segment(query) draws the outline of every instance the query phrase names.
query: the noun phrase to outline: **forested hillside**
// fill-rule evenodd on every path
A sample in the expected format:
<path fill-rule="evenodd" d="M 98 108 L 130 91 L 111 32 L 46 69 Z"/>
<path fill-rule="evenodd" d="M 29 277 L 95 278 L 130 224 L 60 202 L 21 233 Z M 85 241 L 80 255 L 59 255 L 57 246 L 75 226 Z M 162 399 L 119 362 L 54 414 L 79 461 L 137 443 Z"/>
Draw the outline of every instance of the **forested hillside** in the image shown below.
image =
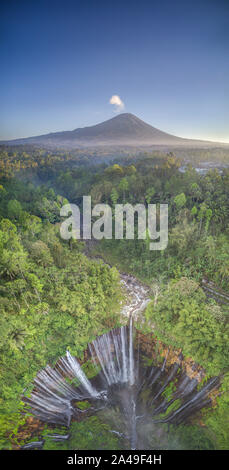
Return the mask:
<path fill-rule="evenodd" d="M 87 343 L 97 335 L 105 331 L 117 322 L 120 299 L 117 271 L 101 264 L 88 260 L 82 252 L 82 246 L 77 242 L 71 243 L 71 246 L 61 241 L 59 234 L 58 215 L 63 198 L 55 195 L 54 191 L 23 184 L 13 180 L 4 179 L 0 188 L 1 193 L 0 214 L 0 292 L 1 296 L 0 311 L 1 338 L 0 342 L 1 410 L 0 426 L 1 430 L 1 447 L 6 448 L 11 447 L 12 442 L 17 442 L 17 429 L 25 420 L 23 413 L 24 406 L 21 400 L 22 394 L 29 385 L 39 369 L 48 363 L 53 364 L 67 349 L 77 356 L 82 355 Z"/>
<path fill-rule="evenodd" d="M 229 234 L 228 230 L 229 210 L 229 170 L 211 170 L 205 175 L 199 175 L 190 164 L 185 172 L 179 172 L 181 161 L 173 154 L 135 159 L 95 167 L 74 164 L 74 168 L 58 154 L 55 161 L 49 162 L 49 157 L 40 152 L 39 161 L 35 161 L 32 154 L 13 154 L 9 160 L 4 153 L 1 163 L 0 198 L 0 316 L 1 330 L 0 353 L 1 395 L 1 446 L 8 449 L 17 439 L 17 429 L 24 422 L 22 394 L 30 385 L 36 373 L 48 363 L 53 364 L 68 349 L 77 356 L 82 355 L 88 342 L 96 336 L 115 325 L 119 320 L 121 293 L 117 269 L 89 259 L 84 255 L 84 241 L 62 241 L 59 234 L 60 219 L 59 212 L 62 205 L 69 201 L 81 205 L 83 195 L 91 194 L 93 204 L 104 202 L 113 206 L 117 203 L 144 203 L 146 207 L 150 203 L 169 203 L 169 244 L 167 250 L 155 252 L 149 250 L 149 237 L 145 240 L 104 240 L 93 245 L 92 253 L 99 255 L 122 271 L 129 272 L 149 285 L 152 292 L 152 301 L 146 310 L 144 327 L 148 331 L 153 323 L 156 334 L 164 343 L 181 349 L 186 357 L 191 357 L 205 368 L 207 376 L 224 375 L 222 390 L 215 402 L 215 409 L 202 417 L 216 448 L 226 448 L 229 440 L 229 429 L 226 423 L 229 401 L 228 395 L 229 383 L 228 371 L 229 359 L 228 285 L 229 277 Z"/>

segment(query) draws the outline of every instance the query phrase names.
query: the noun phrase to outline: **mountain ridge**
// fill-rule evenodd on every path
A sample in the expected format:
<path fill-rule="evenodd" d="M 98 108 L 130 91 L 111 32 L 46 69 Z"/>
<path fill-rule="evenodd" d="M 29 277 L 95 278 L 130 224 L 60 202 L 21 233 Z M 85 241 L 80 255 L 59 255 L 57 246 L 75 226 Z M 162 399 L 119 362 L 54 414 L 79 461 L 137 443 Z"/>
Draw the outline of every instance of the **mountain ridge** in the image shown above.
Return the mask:
<path fill-rule="evenodd" d="M 187 139 L 170 134 L 152 126 L 130 113 L 122 113 L 114 117 L 93 126 L 78 128 L 71 131 L 62 131 L 24 138 L 5 141 L 1 141 L 0 144 L 17 145 L 32 144 L 41 146 L 75 148 L 95 146 L 186 146 L 204 147 L 220 146 L 228 145 L 220 143 L 193 139 Z"/>

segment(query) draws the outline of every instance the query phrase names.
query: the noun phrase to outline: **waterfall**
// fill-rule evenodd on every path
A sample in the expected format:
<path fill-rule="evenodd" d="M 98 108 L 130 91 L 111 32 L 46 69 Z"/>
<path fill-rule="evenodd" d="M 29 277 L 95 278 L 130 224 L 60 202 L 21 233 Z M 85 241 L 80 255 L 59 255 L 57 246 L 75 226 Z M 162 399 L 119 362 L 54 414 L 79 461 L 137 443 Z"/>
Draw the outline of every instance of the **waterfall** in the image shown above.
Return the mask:
<path fill-rule="evenodd" d="M 122 328 L 121 326 L 121 350 L 122 356 L 123 374 L 123 382 L 127 382 L 127 375 L 128 377 L 127 368 L 127 358 L 126 349 L 126 345 L 125 328 L 127 328 L 123 326 Z"/>
<path fill-rule="evenodd" d="M 130 337 L 129 340 L 129 381 L 130 385 L 133 385 L 134 383 L 135 378 L 134 375 L 134 363 L 133 344 L 133 320 L 131 315 L 130 319 L 129 332 Z"/>
<path fill-rule="evenodd" d="M 66 370 L 72 375 L 78 379 L 80 383 L 83 387 L 89 394 L 90 396 L 95 397 L 99 395 L 100 394 L 96 391 L 87 378 L 78 362 L 75 357 L 71 356 L 71 355 L 68 350 L 66 354 L 66 359 L 62 357 L 62 363 L 66 366 Z"/>
<path fill-rule="evenodd" d="M 116 421 L 111 426 L 111 431 L 127 438 L 131 449 L 144 448 L 145 443 L 144 439 L 148 438 L 149 432 L 144 430 L 144 438 L 139 438 L 139 423 L 141 422 L 140 430 L 147 424 L 147 429 L 154 429 L 156 423 L 168 423 L 177 424 L 187 422 L 188 418 L 203 407 L 211 404 L 209 393 L 220 385 L 220 378 L 212 377 L 202 388 L 199 382 L 201 373 L 191 378 L 183 371 L 181 358 L 171 365 L 168 364 L 169 350 L 162 364 L 155 363 L 149 367 L 145 363 L 140 344 L 135 345 L 133 319 L 130 315 L 129 325 L 114 329 L 98 337 L 88 345 L 87 359 L 94 369 L 93 377 L 89 379 L 84 371 L 84 367 L 68 350 L 65 356 L 59 359 L 54 368 L 48 366 L 39 372 L 34 380 L 34 388 L 30 396 L 23 398 L 32 413 L 41 420 L 47 422 L 69 427 L 72 420 L 78 419 L 88 413 L 98 413 L 102 410 L 108 410 L 113 407 L 120 410 L 120 421 L 125 429 L 115 430 Z M 82 411 L 76 404 L 85 400 L 89 405 L 89 411 Z M 173 382 L 172 392 L 168 396 L 164 393 Z M 178 405 L 169 412 L 169 407 L 177 401 Z M 161 416 L 166 412 L 166 417 Z M 154 418 L 158 415 L 158 419 Z"/>

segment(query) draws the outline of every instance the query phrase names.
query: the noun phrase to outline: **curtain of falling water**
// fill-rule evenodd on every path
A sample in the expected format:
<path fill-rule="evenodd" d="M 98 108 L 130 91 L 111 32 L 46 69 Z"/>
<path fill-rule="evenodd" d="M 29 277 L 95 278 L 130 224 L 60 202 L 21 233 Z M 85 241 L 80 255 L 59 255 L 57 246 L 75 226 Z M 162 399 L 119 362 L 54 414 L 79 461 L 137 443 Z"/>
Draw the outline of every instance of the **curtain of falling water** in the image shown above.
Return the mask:
<path fill-rule="evenodd" d="M 120 408 L 125 417 L 131 449 L 136 449 L 138 445 L 137 421 L 136 414 L 143 411 L 143 416 L 152 416 L 152 422 L 166 422 L 178 424 L 185 421 L 203 406 L 209 405 L 210 401 L 208 393 L 219 386 L 219 378 L 215 377 L 211 379 L 201 388 L 197 389 L 198 381 L 178 373 L 181 365 L 179 361 L 166 369 L 166 358 L 161 366 L 155 364 L 151 367 L 146 367 L 141 360 L 141 356 L 138 349 L 137 369 L 135 366 L 135 354 L 133 336 L 133 324 L 131 316 L 129 326 L 124 326 L 113 330 L 95 339 L 89 346 L 91 360 L 97 373 L 95 381 L 89 380 L 76 358 L 67 351 L 66 356 L 61 357 L 54 368 L 48 366 L 39 372 L 34 381 L 34 388 L 30 397 L 24 397 L 24 401 L 28 404 L 32 413 L 40 419 L 47 422 L 69 426 L 72 418 L 77 416 L 77 411 L 73 401 L 91 400 L 94 409 L 101 407 L 101 401 L 105 406 L 111 406 L 118 396 Z M 180 406 L 164 418 L 155 420 L 154 416 L 167 410 L 170 404 L 179 398 L 181 402 Z M 163 395 L 164 389 L 178 376 L 176 390 L 167 401 Z M 147 390 L 148 401 L 142 405 L 142 395 L 143 390 Z M 65 378 L 72 379 L 72 384 L 67 383 Z"/>

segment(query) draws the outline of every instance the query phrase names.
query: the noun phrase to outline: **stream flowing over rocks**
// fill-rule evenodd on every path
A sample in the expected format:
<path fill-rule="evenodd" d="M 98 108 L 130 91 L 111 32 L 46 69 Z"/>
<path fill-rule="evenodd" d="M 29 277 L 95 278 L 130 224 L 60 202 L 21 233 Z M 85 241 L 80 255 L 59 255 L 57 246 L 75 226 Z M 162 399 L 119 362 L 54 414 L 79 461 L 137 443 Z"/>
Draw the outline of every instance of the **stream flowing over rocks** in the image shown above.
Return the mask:
<path fill-rule="evenodd" d="M 139 281 L 134 277 L 128 274 L 120 273 L 121 284 L 122 284 L 125 290 L 126 294 L 126 301 L 124 305 L 121 310 L 121 315 L 122 315 L 128 318 L 132 316 L 135 320 L 138 318 L 140 313 L 142 313 L 150 301 L 150 289 Z"/>

